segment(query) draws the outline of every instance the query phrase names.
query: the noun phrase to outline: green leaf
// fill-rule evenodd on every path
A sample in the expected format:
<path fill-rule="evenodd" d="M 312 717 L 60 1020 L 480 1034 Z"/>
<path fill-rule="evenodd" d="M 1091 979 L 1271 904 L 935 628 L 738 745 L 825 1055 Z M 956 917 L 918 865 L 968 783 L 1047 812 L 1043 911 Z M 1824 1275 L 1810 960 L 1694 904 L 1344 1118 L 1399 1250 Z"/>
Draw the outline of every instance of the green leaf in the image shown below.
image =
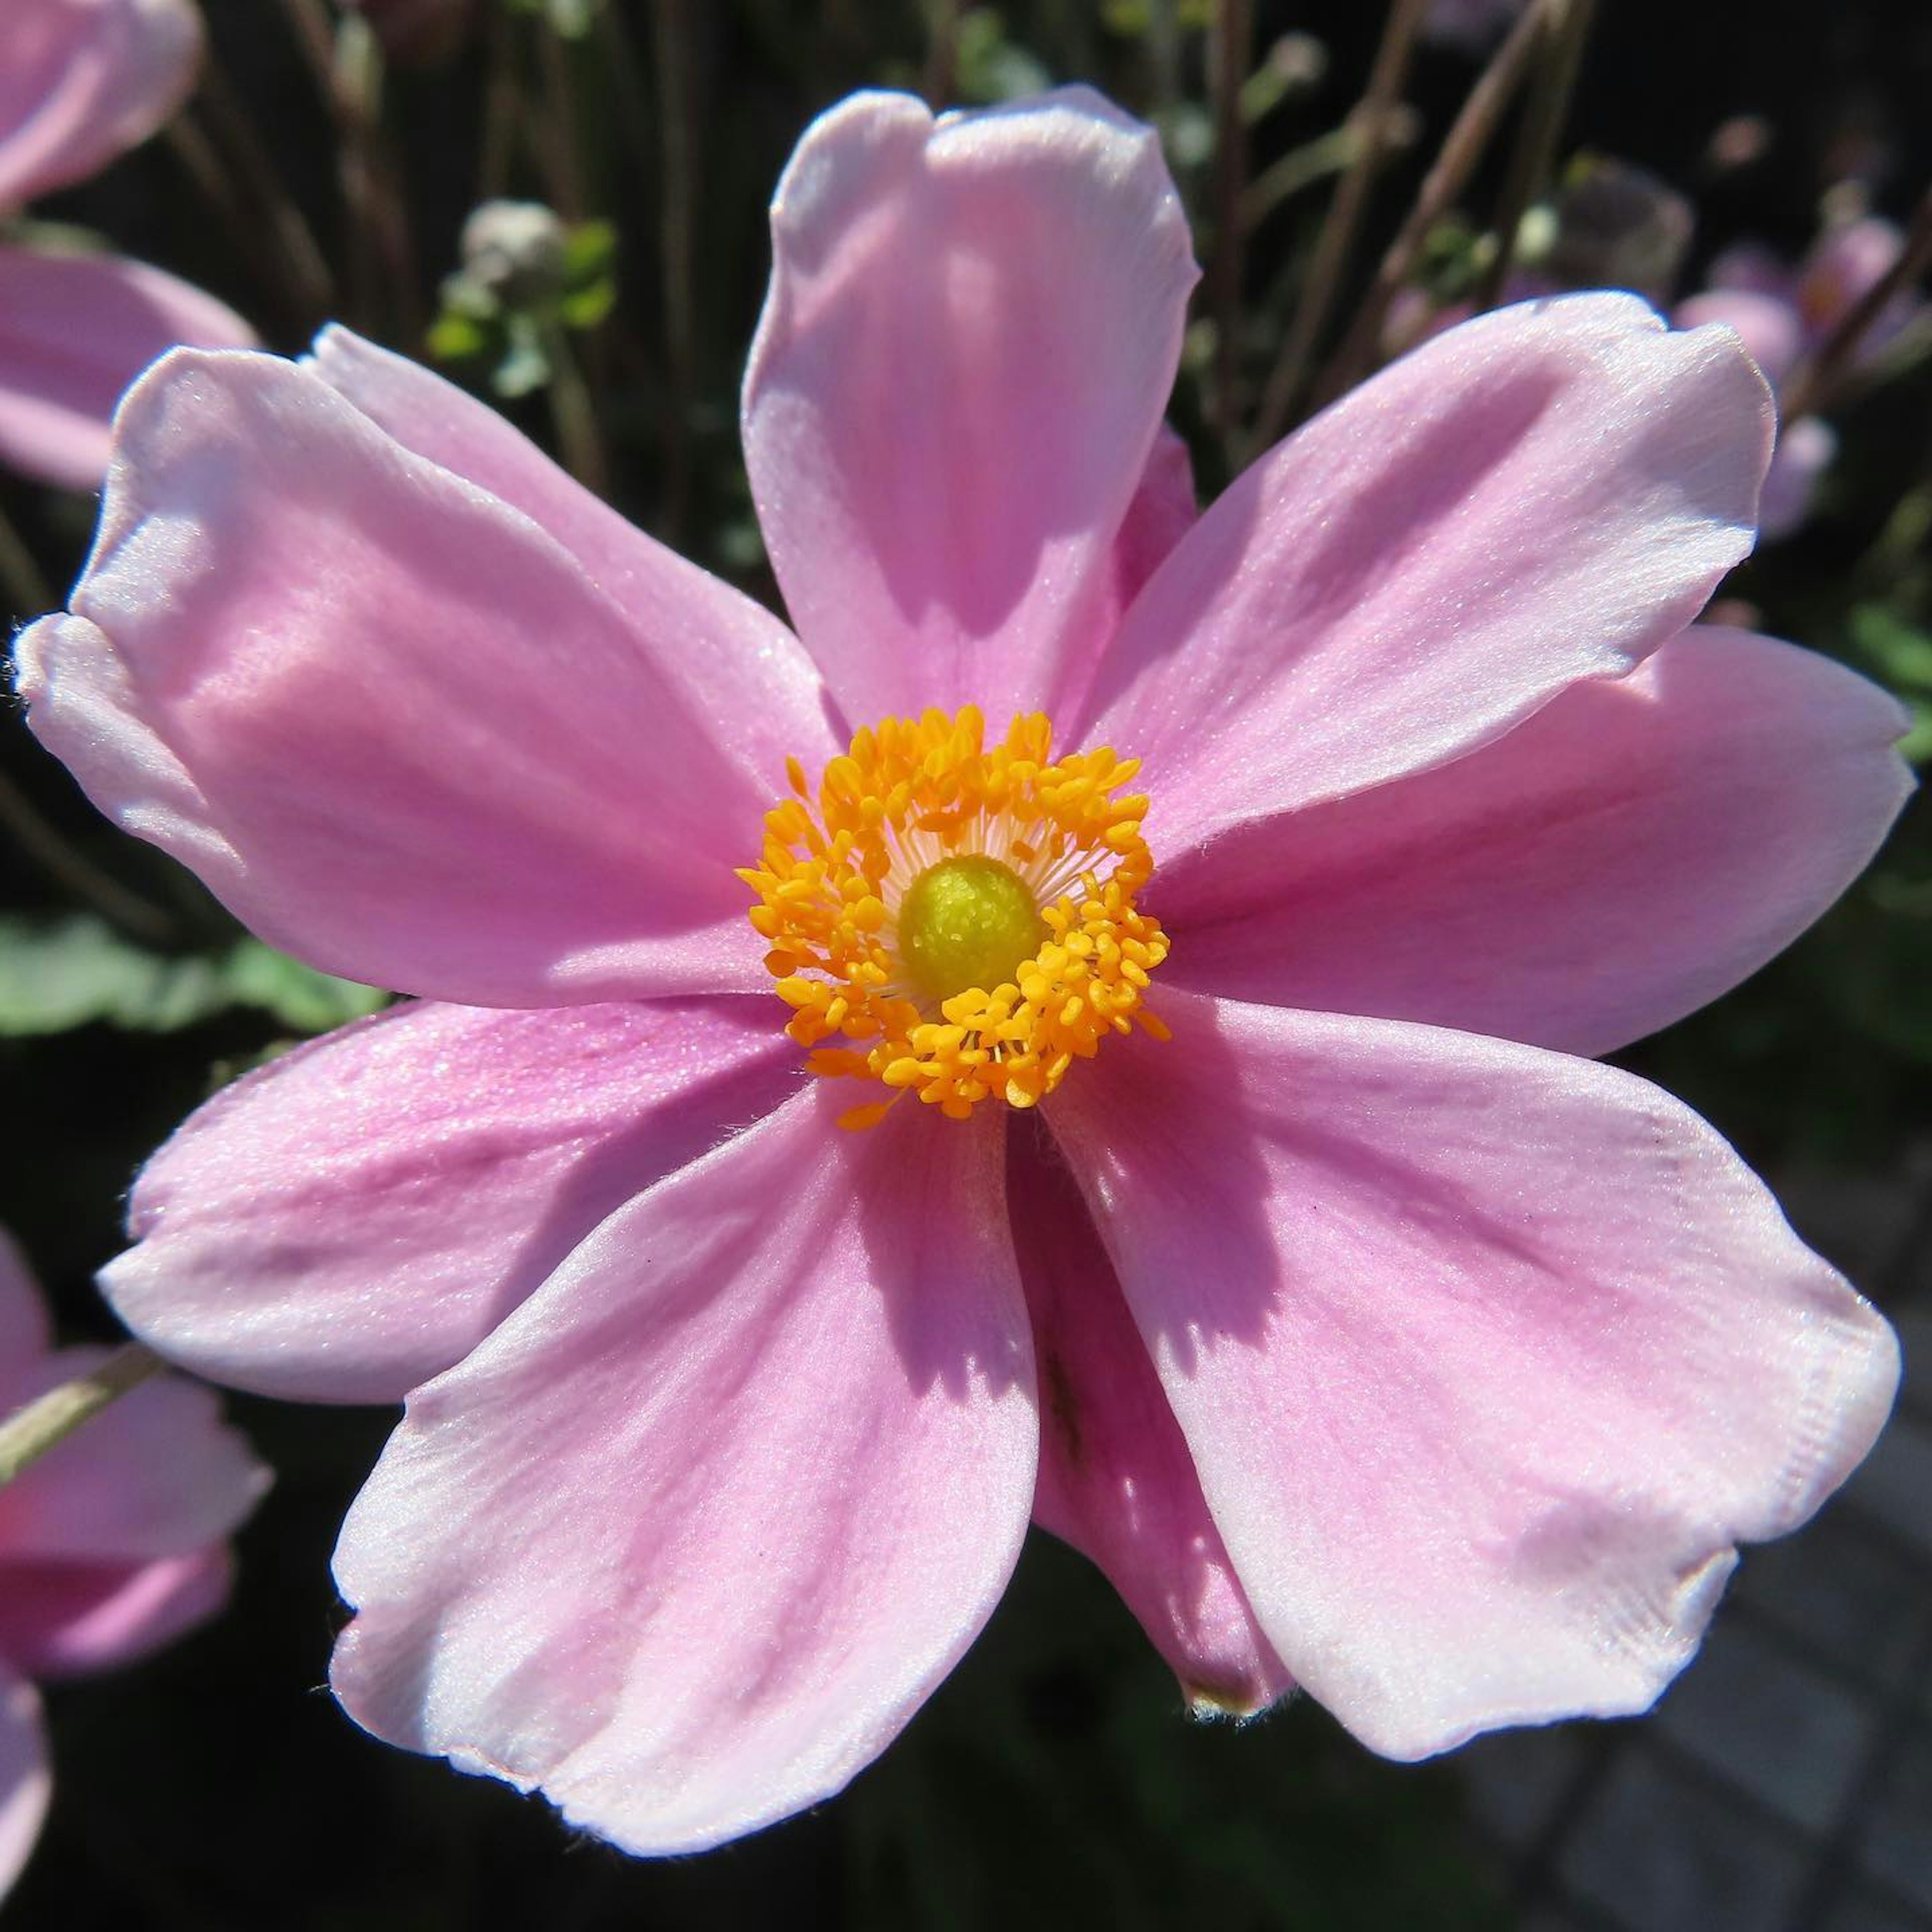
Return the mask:
<path fill-rule="evenodd" d="M 97 1022 L 144 1032 L 176 1031 L 237 1006 L 265 1011 L 285 1027 L 306 1033 L 320 1031 L 381 1008 L 387 994 L 315 971 L 248 938 L 219 954 L 176 956 L 158 953 L 128 941 L 94 915 L 81 914 L 50 922 L 0 916 L 0 1036 L 51 1035 Z"/>

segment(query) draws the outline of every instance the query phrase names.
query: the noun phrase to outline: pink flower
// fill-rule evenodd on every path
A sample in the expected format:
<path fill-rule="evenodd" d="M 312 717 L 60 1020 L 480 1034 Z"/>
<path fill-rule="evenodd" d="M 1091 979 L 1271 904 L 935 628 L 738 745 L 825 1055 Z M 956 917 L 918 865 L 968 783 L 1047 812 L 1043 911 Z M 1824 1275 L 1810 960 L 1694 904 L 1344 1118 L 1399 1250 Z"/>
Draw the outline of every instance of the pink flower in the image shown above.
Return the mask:
<path fill-rule="evenodd" d="M 1720 323 L 1736 329 L 1776 391 L 1780 392 L 1804 361 L 1815 352 L 1850 310 L 1892 268 L 1904 244 L 1898 228 L 1879 218 L 1868 217 L 1828 228 L 1795 269 L 1760 248 L 1744 244 L 1727 251 L 1713 262 L 1706 289 L 1678 304 L 1675 319 L 1681 327 Z M 1810 514 L 1817 485 L 1838 453 L 1837 434 L 1821 417 L 1808 415 L 1783 424 L 1760 505 L 1760 526 L 1766 538 L 1783 537 L 1798 528 Z M 1903 292 L 1887 306 L 1863 341 L 1861 353 L 1868 357 L 1907 327 L 1924 305 L 1914 294 Z"/>
<path fill-rule="evenodd" d="M 223 1426 L 210 1392 L 172 1378 L 151 1380 L 126 1394 L 0 1490 L 0 1898 L 10 1888 L 32 1850 L 50 1796 L 51 1778 L 33 1682 L 107 1670 L 149 1653 L 212 1616 L 226 1600 L 232 1570 L 226 1539 L 249 1513 L 269 1480 L 237 1432 Z M 15 1248 L 0 1232 L 0 1418 L 96 1365 L 105 1352 L 78 1348 L 52 1352 L 46 1311 Z"/>
<path fill-rule="evenodd" d="M 1004 1589 L 1030 1515 L 1102 1565 L 1202 1710 L 1254 1711 L 1298 1682 L 1376 1750 L 1414 1758 L 1498 1724 L 1643 1708 L 1692 1653 L 1742 1540 L 1803 1522 L 1874 1440 L 1897 1376 L 1887 1326 L 1794 1236 L 1728 1147 L 1666 1095 L 1591 1060 L 1704 1004 L 1785 945 L 1864 866 L 1907 791 L 1898 706 L 1855 675 L 1787 644 L 1690 622 L 1749 544 L 1772 425 L 1765 384 L 1729 331 L 1673 334 L 1634 298 L 1593 295 L 1501 310 L 1431 341 L 1265 456 L 1197 521 L 1184 453 L 1160 424 L 1196 273 L 1180 206 L 1148 130 L 1078 90 L 939 122 L 904 97 L 857 97 L 807 133 L 774 202 L 775 273 L 743 395 L 752 488 L 796 635 L 577 489 L 500 419 L 421 370 L 336 330 L 299 366 L 256 355 L 176 355 L 129 397 L 95 554 L 73 603 L 20 641 L 30 724 L 119 823 L 183 857 L 256 931 L 317 964 L 422 997 L 248 1076 L 199 1112 L 146 1168 L 107 1292 L 137 1334 L 217 1379 L 294 1398 L 409 1402 L 338 1546 L 338 1695 L 380 1736 L 546 1793 L 572 1822 L 646 1853 L 710 1845 L 834 1792 L 884 1746 L 969 1644 Z"/>
<path fill-rule="evenodd" d="M 133 376 L 167 349 L 182 342 L 220 348 L 246 346 L 256 339 L 246 323 L 213 298 L 149 266 L 110 256 L 9 245 L 0 248 L 0 460 L 44 482 L 76 488 L 97 488 L 106 470 L 112 407 Z M 8 0 L 0 33 L 0 217 L 17 209 L 33 197 L 82 179 L 149 136 L 172 115 L 191 87 L 202 47 L 200 19 L 190 0 Z"/>

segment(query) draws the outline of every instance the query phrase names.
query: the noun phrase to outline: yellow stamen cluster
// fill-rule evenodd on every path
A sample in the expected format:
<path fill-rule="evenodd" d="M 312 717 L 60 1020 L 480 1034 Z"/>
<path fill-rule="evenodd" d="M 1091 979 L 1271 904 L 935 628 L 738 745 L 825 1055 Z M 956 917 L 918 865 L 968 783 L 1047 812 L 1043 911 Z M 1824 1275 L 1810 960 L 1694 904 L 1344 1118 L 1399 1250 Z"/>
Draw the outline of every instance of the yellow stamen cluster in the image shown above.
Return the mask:
<path fill-rule="evenodd" d="M 1140 831 L 1147 799 L 1116 794 L 1139 768 L 1105 748 L 1053 760 L 1050 722 L 1038 713 L 1015 718 L 1004 741 L 986 749 L 982 714 L 970 706 L 863 728 L 824 771 L 815 798 L 796 760 L 787 765 L 796 796 L 766 813 L 762 862 L 739 874 L 758 896 L 749 918 L 770 946 L 765 961 L 794 1014 L 787 1027 L 818 1074 L 875 1079 L 893 1092 L 840 1116 L 846 1126 L 870 1126 L 907 1090 L 957 1119 L 988 1098 L 1033 1106 L 1112 1032 L 1168 1034 L 1142 1002 L 1151 973 L 1166 956 L 1168 942 L 1157 922 L 1134 908 L 1153 866 Z M 1034 950 L 994 986 L 936 984 L 933 960 L 995 958 L 1004 932 Z M 980 927 L 940 932 L 930 908 L 963 905 Z"/>

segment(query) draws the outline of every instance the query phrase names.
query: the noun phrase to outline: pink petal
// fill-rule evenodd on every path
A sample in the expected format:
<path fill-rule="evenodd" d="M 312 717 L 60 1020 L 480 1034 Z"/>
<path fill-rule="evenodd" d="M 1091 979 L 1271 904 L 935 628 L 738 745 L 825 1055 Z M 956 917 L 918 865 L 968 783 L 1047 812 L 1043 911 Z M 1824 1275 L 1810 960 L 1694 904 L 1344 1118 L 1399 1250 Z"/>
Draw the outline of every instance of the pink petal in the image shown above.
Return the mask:
<path fill-rule="evenodd" d="M 248 1515 L 271 1479 L 238 1432 L 224 1426 L 214 1392 L 175 1377 L 148 1380 L 118 1399 L 0 1490 L 0 1561 L 9 1564 L 56 1562 L 124 1564 L 199 1552 L 227 1535 Z M 44 1359 L 23 1395 L 28 1399 L 94 1369 L 108 1352 L 96 1347 L 66 1349 Z"/>
<path fill-rule="evenodd" d="M 1106 1572 L 1176 1672 L 1189 1706 L 1199 1714 L 1249 1714 L 1266 1706 L 1292 1688 L 1279 1659 L 1258 1628 L 1202 1496 L 1192 1459 L 1076 1187 L 1050 1145 L 1022 1121 L 1010 1133 L 1007 1183 L 1016 1247 L 1032 1322 L 1041 1397 L 1041 1454 L 1034 1520 L 1089 1556 Z"/>
<path fill-rule="evenodd" d="M 961 1654 L 996 1602 L 1016 1557 L 1032 1490 L 1037 1431 L 1025 1318 L 1006 1230 L 997 1124 L 956 1124 L 907 1107 L 868 1133 L 840 1134 L 825 1090 L 810 1092 L 614 1216 L 462 1365 L 420 1391 L 346 1523 L 335 1561 L 339 1588 L 358 1613 L 338 1645 L 333 1682 L 352 1716 L 381 1736 L 545 1793 L 572 1822 L 640 1854 L 695 1850 L 747 1832 L 838 1790 L 880 1750 Z"/>
<path fill-rule="evenodd" d="M 46 1308 L 37 1285 L 16 1244 L 3 1227 L 0 1228 L 0 1378 L 45 1353 L 51 1344 L 51 1330 Z"/>
<path fill-rule="evenodd" d="M 264 356 L 176 353 L 129 392 L 96 550 L 67 617 L 43 620 L 17 647 L 32 725 L 106 812 L 188 862 L 257 932 L 316 965 L 377 984 L 481 1004 L 523 1005 L 768 986 L 734 868 L 754 853 L 798 728 L 790 674 L 746 650 L 734 599 L 713 625 L 684 579 L 638 609 L 614 601 L 569 551 L 502 501 L 403 448 L 314 373 Z M 728 669 L 736 692 L 728 712 L 709 700 Z M 711 653 L 727 668 L 686 669 Z"/>
<path fill-rule="evenodd" d="M 1259 1622 L 1294 1676 L 1372 1748 L 1401 1759 L 1426 1756 L 1496 1725 L 1643 1709 L 1691 1654 L 1742 1540 L 1778 1536 L 1804 1521 L 1864 1455 L 1885 1420 L 1898 1378 L 1898 1345 L 1884 1321 L 1792 1236 L 1769 1196 L 1712 1131 L 1657 1089 L 1600 1064 L 1442 1030 L 1219 1003 L 1170 992 L 1161 1003 L 1174 1042 L 1120 1041 L 1053 1097 L 1052 1125 L 1082 1183 L 1199 1470 L 1207 1498 Z"/>
<path fill-rule="evenodd" d="M 55 188 L 82 179 L 155 130 L 171 116 L 192 87 L 202 48 L 201 22 L 193 0 L 6 0 L 7 44 L 0 68 L 0 213 Z"/>
<path fill-rule="evenodd" d="M 1621 680 L 1580 685 L 1467 759 L 1300 812 L 1256 821 L 1162 869 L 1148 898 L 1178 938 L 1164 979 L 1237 999 L 1448 1025 L 1587 1054 L 1608 1052 L 1694 1011 L 1754 971 L 1815 920 L 1865 866 L 1912 785 L 1893 745 L 1910 720 L 1880 688 L 1822 656 L 1743 632 L 1699 626 Z"/>
<path fill-rule="evenodd" d="M 111 418 L 124 391 L 148 364 L 178 344 L 219 348 L 247 346 L 256 339 L 248 324 L 214 298 L 154 268 L 118 257 L 0 248 L 0 461 L 55 486 L 90 490 L 100 488 L 109 466 Z"/>
<path fill-rule="evenodd" d="M 1773 387 L 1780 385 L 1795 368 L 1805 345 L 1804 322 L 1789 296 L 1748 289 L 1714 288 L 1688 298 L 1676 307 L 1672 316 L 1676 327 L 1688 329 L 1718 323 L 1733 328 Z"/>
<path fill-rule="evenodd" d="M 1808 416 L 1782 424 L 1761 500 L 1760 521 L 1766 541 L 1787 536 L 1802 525 L 1810 514 L 1818 484 L 1837 456 L 1839 438 L 1832 426 L 1818 416 Z"/>
<path fill-rule="evenodd" d="M 0 1655 L 0 1900 L 3 1900 L 22 1871 L 38 1838 L 51 1795 L 52 1777 L 40 1719 L 40 1700 L 31 1684 L 16 1676 Z"/>
<path fill-rule="evenodd" d="M 172 1642 L 215 1614 L 226 1603 L 234 1568 L 225 1544 L 188 1554 L 136 1565 L 0 1563 L 0 1654 L 40 1678 L 83 1675 L 133 1662 Z"/>
<path fill-rule="evenodd" d="M 976 700 L 996 716 L 1060 701 L 1070 679 L 1078 682 L 1109 574 L 1110 550 L 1154 444 L 1178 362 L 1186 297 L 1196 277 L 1184 214 L 1152 132 L 1084 88 L 981 112 L 933 117 L 910 97 L 862 94 L 827 112 L 808 130 L 782 181 L 772 207 L 773 279 L 745 384 L 743 424 L 747 461 L 765 538 L 792 617 L 851 722 Z"/>
<path fill-rule="evenodd" d="M 298 1050 L 233 1083 L 199 1111 L 146 1165 L 134 1190 L 130 1226 L 139 1244 L 103 1271 L 102 1287 L 128 1327 L 172 1360 L 216 1380 L 295 1400 L 392 1402 L 460 1360 L 614 1210 L 662 1177 L 706 1151 L 732 1128 L 771 1110 L 796 1088 L 798 1051 L 782 1033 L 783 1006 L 768 998 L 515 1012 L 425 1004 L 394 1009 Z"/>
<path fill-rule="evenodd" d="M 677 680 L 692 704 L 747 765 L 778 776 L 770 804 L 783 792 L 783 760 L 795 754 L 814 771 L 845 747 L 826 724 L 824 694 L 817 673 L 796 638 L 764 608 L 651 538 L 569 476 L 500 414 L 422 367 L 332 325 L 320 334 L 305 364 L 401 446 L 486 490 L 527 517 L 568 550 L 598 589 L 671 644 Z M 762 826 L 737 828 L 754 844 Z M 706 640 L 708 649 L 686 649 L 691 639 Z"/>
<path fill-rule="evenodd" d="M 1769 453 L 1772 410 L 1762 378 L 1727 330 L 1672 334 L 1637 298 L 1610 293 L 1533 302 L 1487 314 L 1432 339 L 1325 412 L 1249 469 L 1179 545 L 1129 612 L 1096 688 L 1096 722 L 1077 736 L 1144 758 L 1155 851 L 1168 857 L 1246 818 L 1298 808 L 1449 760 L 1496 736 L 1574 682 L 1621 674 L 1690 622 L 1724 571 L 1749 550 L 1756 496 Z"/>

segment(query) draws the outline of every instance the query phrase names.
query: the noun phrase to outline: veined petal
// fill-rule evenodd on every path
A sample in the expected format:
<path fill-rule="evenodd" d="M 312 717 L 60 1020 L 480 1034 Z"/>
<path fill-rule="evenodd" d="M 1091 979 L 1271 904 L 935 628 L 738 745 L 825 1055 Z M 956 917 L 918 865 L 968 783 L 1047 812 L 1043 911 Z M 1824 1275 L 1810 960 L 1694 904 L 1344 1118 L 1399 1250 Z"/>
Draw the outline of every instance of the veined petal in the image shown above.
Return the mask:
<path fill-rule="evenodd" d="M 38 1838 L 51 1795 L 52 1777 L 41 1723 L 40 1700 L 32 1684 L 16 1673 L 0 1655 L 0 1900 L 3 1900 L 24 1867 Z"/>
<path fill-rule="evenodd" d="M 1165 860 L 1244 820 L 1302 807 L 1448 761 L 1497 736 L 1575 682 L 1621 675 L 1690 622 L 1724 572 L 1747 553 L 1772 437 L 1772 404 L 1762 377 L 1728 329 L 1672 334 L 1638 298 L 1611 293 L 1529 302 L 1480 317 L 1436 338 L 1352 393 L 1255 464 L 1205 514 L 1135 602 L 1100 673 L 1089 724 L 1075 739 L 1117 745 L 1146 760 L 1149 838 Z"/>
<path fill-rule="evenodd" d="M 763 607 L 652 539 L 568 475 L 500 414 L 421 365 L 332 325 L 318 336 L 306 365 L 400 445 L 520 511 L 569 551 L 597 587 L 675 654 L 676 678 L 711 729 L 751 770 L 782 776 L 788 755 L 815 770 L 844 748 L 827 722 L 825 694 L 818 674 L 796 638 Z"/>
<path fill-rule="evenodd" d="M 130 1564 L 10 1562 L 0 1554 L 0 1654 L 41 1679 L 82 1675 L 129 1663 L 161 1648 L 215 1614 L 227 1600 L 234 1568 L 225 1543 L 183 1556 Z"/>
<path fill-rule="evenodd" d="M 808 1094 L 616 1214 L 460 1366 L 419 1391 L 344 1528 L 335 1574 L 357 1616 L 339 1641 L 332 1680 L 350 1714 L 380 1736 L 546 1794 L 571 1821 L 639 1854 L 696 1850 L 758 1827 L 837 1790 L 883 1748 L 964 1651 L 1003 1590 L 1025 1528 L 1038 1438 L 1027 1325 L 1006 1225 L 998 1127 L 904 1108 L 868 1133 L 841 1134 L 823 1091 Z"/>
<path fill-rule="evenodd" d="M 6 58 L 0 62 L 0 213 L 59 186 L 82 179 L 158 129 L 185 98 L 194 82 L 203 41 L 200 13 L 190 0 L 6 0 Z"/>
<path fill-rule="evenodd" d="M 56 1445 L 0 1490 L 0 1562 L 128 1564 L 199 1552 L 231 1532 L 248 1514 L 272 1480 L 240 1434 L 224 1425 L 214 1392 L 178 1378 L 158 1376 L 141 1383 Z M 99 1348 L 71 1348 L 43 1358 L 26 1382 L 14 1384 L 13 1399 L 22 1402 L 98 1367 L 108 1352 Z"/>
<path fill-rule="evenodd" d="M 403 991 L 506 1006 L 758 987 L 765 979 L 734 868 L 782 781 L 782 764 L 765 768 L 749 730 L 719 731 L 705 696 L 720 667 L 687 679 L 680 662 L 714 653 L 740 680 L 736 709 L 756 714 L 766 680 L 742 632 L 710 626 L 694 604 L 623 610 L 567 549 L 501 500 L 403 448 L 314 373 L 265 356 L 180 352 L 164 358 L 128 396 L 96 548 L 67 616 L 42 620 L 17 646 L 30 724 L 106 812 L 189 863 L 256 932 L 322 968 Z"/>
<path fill-rule="evenodd" d="M 1311 808 L 1256 821 L 1163 866 L 1150 900 L 1180 941 L 1162 982 L 1264 1004 L 1430 1022 L 1591 1055 L 1611 1052 L 1697 1009 L 1756 970 L 1813 922 L 1864 868 L 1912 786 L 1894 745 L 1910 721 L 1893 698 L 1839 664 L 1786 644 L 1718 627 L 1694 626 L 1623 680 L 1580 685 L 1464 760 Z"/>
<path fill-rule="evenodd" d="M 1190 1454 L 1076 1186 L 1046 1138 L 1024 1119 L 1010 1130 L 1007 1184 L 1015 1244 L 1032 1324 L 1040 1391 L 1041 1451 L 1034 1520 L 1088 1555 L 1108 1576 L 1178 1676 L 1184 1696 L 1198 1714 L 1252 1714 L 1292 1688 L 1286 1672 L 1257 1625 L 1207 1508 Z"/>
<path fill-rule="evenodd" d="M 226 1088 L 190 1118 L 144 1168 L 133 1192 L 130 1226 L 139 1244 L 102 1272 L 103 1289 L 130 1329 L 173 1361 L 215 1380 L 296 1400 L 392 1402 L 460 1360 L 616 1208 L 795 1090 L 798 1054 L 770 1012 L 773 1000 L 745 998 L 512 1011 L 423 1004 L 392 1009 L 274 1060 Z"/>
<path fill-rule="evenodd" d="M 1791 1233 L 1769 1196 L 1718 1137 L 1666 1095 L 1600 1064 L 1462 1033 L 1166 995 L 1171 1045 L 1124 1041 L 1052 1098 L 1051 1123 L 1084 1184 L 1257 1619 L 1297 1679 L 1373 1749 L 1418 1758 L 1497 1725 L 1644 1709 L 1691 1654 L 1742 1541 L 1778 1536 L 1805 1520 L 1866 1452 L 1886 1418 L 1898 1377 L 1898 1346 L 1886 1323 Z"/>
<path fill-rule="evenodd" d="M 998 714 L 1061 703 L 1084 678 L 1094 616 L 1107 595 L 1112 547 L 1152 448 L 1178 362 L 1186 296 L 1196 277 L 1184 215 L 1154 134 L 1089 92 L 1076 88 L 988 111 L 934 117 L 911 97 L 862 94 L 829 112 L 806 132 L 772 205 L 774 274 L 745 384 L 742 427 L 760 522 L 792 618 L 851 722 L 978 700 Z"/>
<path fill-rule="evenodd" d="M 152 266 L 112 256 L 0 247 L 0 461 L 43 482 L 79 490 L 99 489 L 109 469 L 112 413 L 126 388 L 154 360 L 177 344 L 236 349 L 254 344 L 254 332 L 242 319 L 214 297 Z"/>

